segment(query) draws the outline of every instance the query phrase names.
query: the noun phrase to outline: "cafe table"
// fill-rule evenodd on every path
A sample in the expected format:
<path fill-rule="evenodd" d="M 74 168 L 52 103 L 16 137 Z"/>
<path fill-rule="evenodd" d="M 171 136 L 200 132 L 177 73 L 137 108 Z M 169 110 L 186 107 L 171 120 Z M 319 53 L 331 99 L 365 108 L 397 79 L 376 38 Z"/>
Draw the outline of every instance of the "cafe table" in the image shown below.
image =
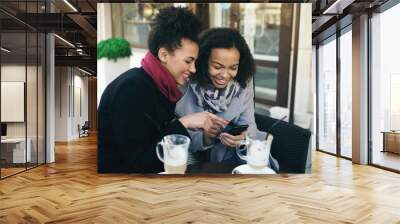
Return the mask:
<path fill-rule="evenodd" d="M 200 164 L 188 165 L 186 172 L 186 174 L 231 174 L 233 169 L 240 165 L 241 164 L 233 163 L 198 163 Z"/>

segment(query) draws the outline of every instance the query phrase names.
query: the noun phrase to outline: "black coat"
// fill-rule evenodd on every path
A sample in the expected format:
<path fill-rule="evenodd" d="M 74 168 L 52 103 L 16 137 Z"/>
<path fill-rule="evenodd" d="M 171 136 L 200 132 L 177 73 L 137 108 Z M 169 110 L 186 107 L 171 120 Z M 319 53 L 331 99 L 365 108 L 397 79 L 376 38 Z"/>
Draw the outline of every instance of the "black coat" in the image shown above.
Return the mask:
<path fill-rule="evenodd" d="M 98 110 L 98 172 L 102 173 L 117 172 L 148 173 L 156 173 L 164 171 L 163 165 L 156 155 L 156 145 L 165 135 L 172 134 L 181 134 L 190 136 L 183 125 L 175 117 L 175 103 L 170 102 L 160 91 L 151 78 L 142 68 L 133 68 L 122 74 L 116 79 L 109 84 L 103 93 Z"/>

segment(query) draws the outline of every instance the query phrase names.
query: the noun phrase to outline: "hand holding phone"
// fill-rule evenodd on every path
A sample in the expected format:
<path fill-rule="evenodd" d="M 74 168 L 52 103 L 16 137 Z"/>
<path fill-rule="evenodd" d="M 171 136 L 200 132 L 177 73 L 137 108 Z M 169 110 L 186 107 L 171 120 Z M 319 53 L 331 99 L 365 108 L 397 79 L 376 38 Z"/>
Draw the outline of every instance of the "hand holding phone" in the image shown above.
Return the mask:
<path fill-rule="evenodd" d="M 248 127 L 248 125 L 238 125 L 236 126 L 232 126 L 232 128 L 226 132 L 222 132 L 219 137 L 222 143 L 223 144 L 229 147 L 236 147 L 244 140 L 245 136 L 245 132 Z"/>
<path fill-rule="evenodd" d="M 233 122 L 233 120 L 220 132 L 225 133 L 227 133 L 234 136 L 239 135 L 244 131 L 246 131 L 248 129 L 249 125 L 245 124 L 246 125 L 238 125 Z"/>

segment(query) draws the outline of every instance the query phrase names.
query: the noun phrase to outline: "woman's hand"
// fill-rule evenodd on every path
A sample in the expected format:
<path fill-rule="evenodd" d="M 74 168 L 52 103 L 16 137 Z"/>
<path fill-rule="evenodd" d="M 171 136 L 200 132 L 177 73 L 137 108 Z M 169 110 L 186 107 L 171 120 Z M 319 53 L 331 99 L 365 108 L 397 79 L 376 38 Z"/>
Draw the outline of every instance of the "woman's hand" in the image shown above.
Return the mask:
<path fill-rule="evenodd" d="M 221 118 L 213 114 L 211 114 L 212 116 L 207 119 L 204 124 L 203 131 L 203 135 L 207 137 L 212 139 L 216 138 L 221 131 L 229 122 L 228 122 Z"/>
<path fill-rule="evenodd" d="M 246 133 L 245 131 L 238 135 L 234 136 L 227 133 L 221 133 L 220 138 L 221 142 L 225 145 L 231 147 L 236 147 L 241 144 L 240 143 L 240 142 L 245 139 L 245 133 Z"/>
<path fill-rule="evenodd" d="M 217 116 L 209 112 L 205 111 L 204 112 L 200 112 L 191 114 L 184 116 L 179 119 L 181 123 L 186 127 L 184 128 L 192 129 L 196 128 L 203 129 L 204 134 L 209 137 L 216 137 L 216 136 L 223 127 L 229 123 L 229 122 L 224 119 Z"/>

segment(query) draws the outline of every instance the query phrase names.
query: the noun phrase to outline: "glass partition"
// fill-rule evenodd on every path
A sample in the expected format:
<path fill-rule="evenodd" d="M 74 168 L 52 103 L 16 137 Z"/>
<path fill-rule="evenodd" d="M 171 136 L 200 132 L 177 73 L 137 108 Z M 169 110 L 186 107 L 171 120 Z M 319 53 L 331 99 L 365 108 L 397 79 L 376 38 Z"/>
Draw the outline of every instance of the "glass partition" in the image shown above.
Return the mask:
<path fill-rule="evenodd" d="M 400 50 L 400 46 L 398 42 L 400 34 L 396 28 L 400 19 L 400 4 L 399 4 L 379 14 L 374 14 L 371 20 L 371 53 L 371 65 L 372 69 L 371 76 L 371 105 L 370 118 L 371 122 L 370 129 L 372 145 L 371 158 L 372 164 L 399 171 L 400 169 L 400 105 L 398 97 L 400 94 L 400 66 L 398 54 Z"/>
<path fill-rule="evenodd" d="M 331 38 L 331 39 L 319 46 L 318 51 L 318 114 L 319 117 L 318 122 L 318 149 L 336 154 L 336 118 L 336 48 L 336 36 Z"/>
<path fill-rule="evenodd" d="M 44 33 L 41 32 L 9 15 L 0 12 L 0 35 L 1 55 L 0 59 L 1 103 L 1 133 L 0 158 L 0 179 L 12 175 L 27 170 L 45 162 L 45 63 L 46 57 L 45 46 L 46 42 Z M 17 16 L 24 16 L 24 12 L 33 13 L 40 13 L 44 12 L 45 1 L 9 1 L 2 2 L 1 6 L 13 8 L 17 10 Z"/>
<path fill-rule="evenodd" d="M 27 36 L 25 32 L 2 32 L 1 37 L 1 88 L 1 121 L 3 128 L 1 143 L 1 175 L 4 177 L 26 170 L 26 162 L 30 162 L 31 155 L 31 151 L 26 150 L 29 144 L 26 140 L 27 127 L 26 116 L 26 92 L 27 68 L 26 64 L 27 58 L 27 50 L 26 46 Z"/>

